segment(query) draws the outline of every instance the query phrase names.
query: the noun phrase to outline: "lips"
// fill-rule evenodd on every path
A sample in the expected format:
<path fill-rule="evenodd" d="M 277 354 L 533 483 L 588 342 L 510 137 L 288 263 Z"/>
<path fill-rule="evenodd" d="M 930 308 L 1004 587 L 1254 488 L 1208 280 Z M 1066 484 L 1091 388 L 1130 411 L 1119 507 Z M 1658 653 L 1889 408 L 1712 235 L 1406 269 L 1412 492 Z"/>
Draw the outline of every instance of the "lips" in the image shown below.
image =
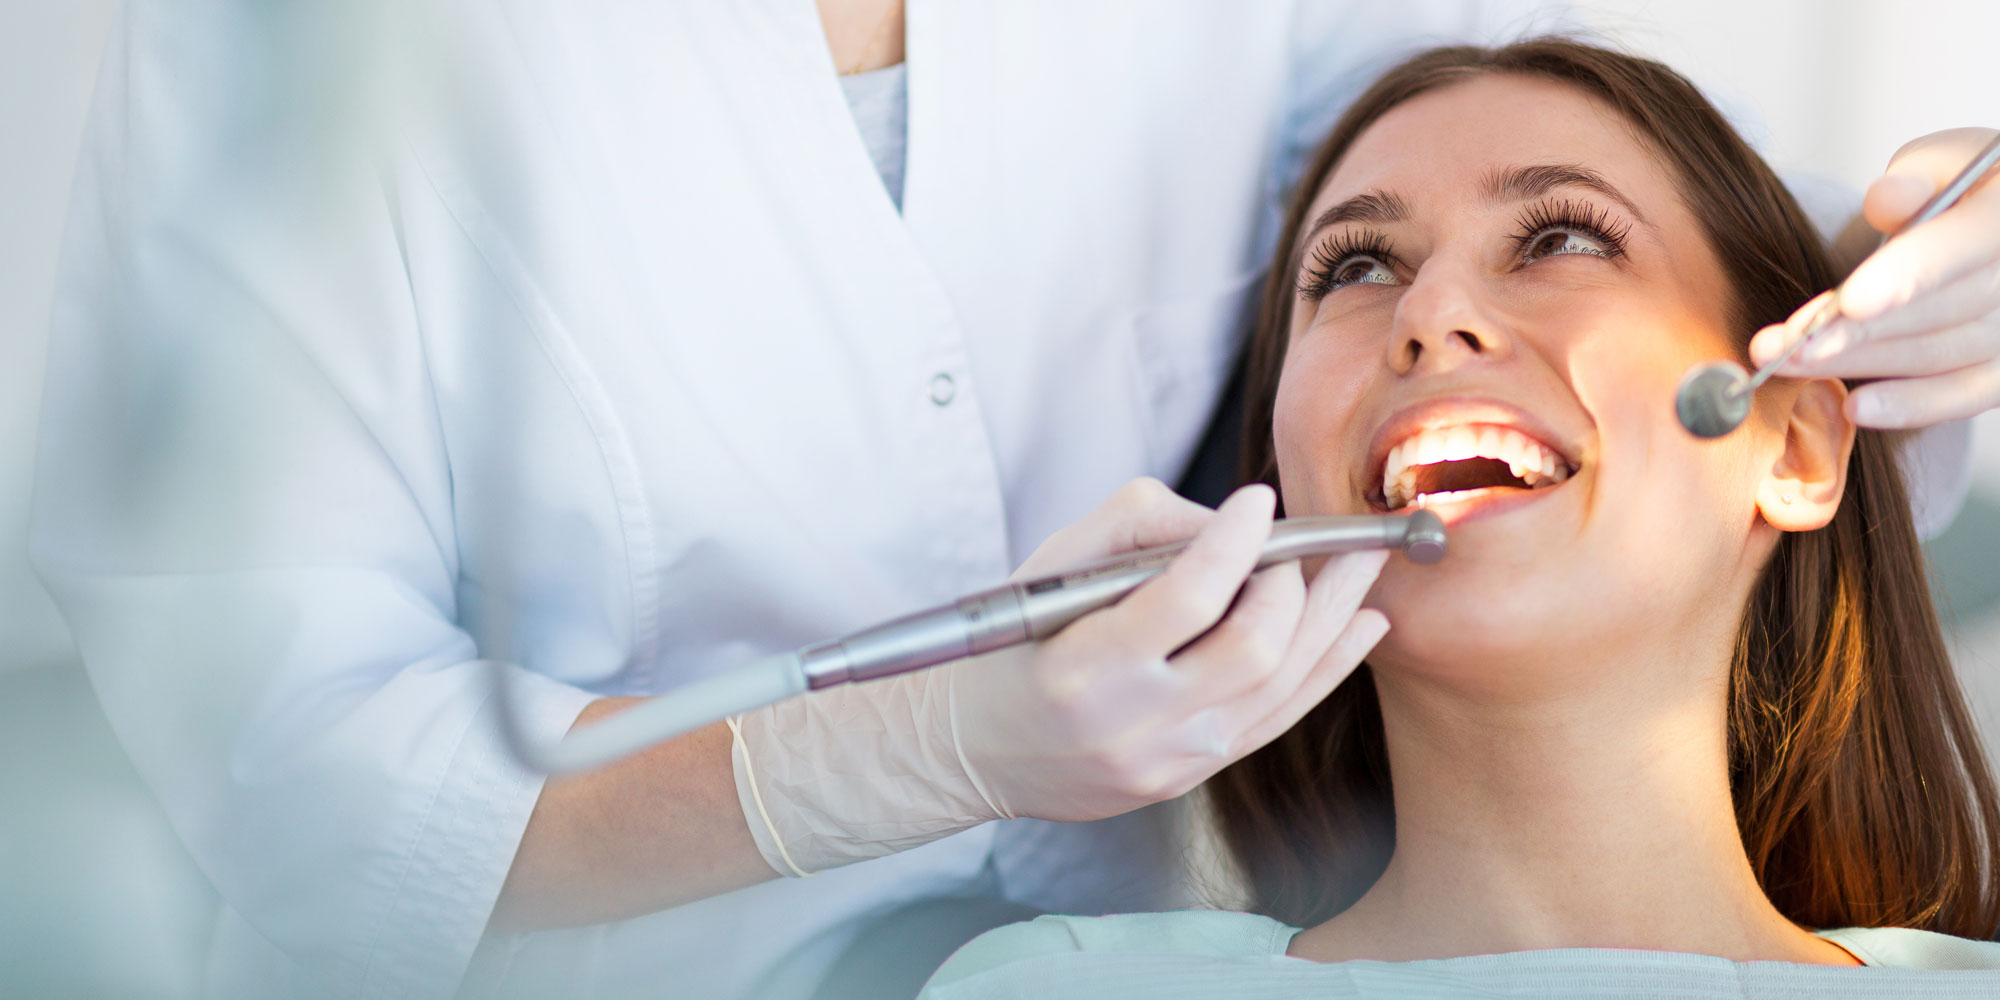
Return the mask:
<path fill-rule="evenodd" d="M 1368 503 L 1377 510 L 1394 511 L 1414 504 L 1420 506 L 1542 491 L 1559 486 L 1580 469 L 1572 451 L 1550 443 L 1556 437 L 1522 410 L 1492 401 L 1440 401 L 1409 408 L 1387 422 L 1377 434 L 1371 454 Z"/>

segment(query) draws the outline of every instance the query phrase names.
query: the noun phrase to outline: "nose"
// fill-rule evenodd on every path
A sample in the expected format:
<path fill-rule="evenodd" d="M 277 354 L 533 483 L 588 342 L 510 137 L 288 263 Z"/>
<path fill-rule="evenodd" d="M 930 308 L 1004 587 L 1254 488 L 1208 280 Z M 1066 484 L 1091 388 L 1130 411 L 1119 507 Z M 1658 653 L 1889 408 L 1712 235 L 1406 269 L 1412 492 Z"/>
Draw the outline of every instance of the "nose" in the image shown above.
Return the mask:
<path fill-rule="evenodd" d="M 1492 307 L 1489 288 L 1475 263 L 1432 258 L 1423 266 L 1397 304 L 1387 349 L 1390 368 L 1401 376 L 1424 371 L 1448 371 L 1468 363 L 1499 361 L 1511 355 L 1514 341 L 1498 311 Z"/>

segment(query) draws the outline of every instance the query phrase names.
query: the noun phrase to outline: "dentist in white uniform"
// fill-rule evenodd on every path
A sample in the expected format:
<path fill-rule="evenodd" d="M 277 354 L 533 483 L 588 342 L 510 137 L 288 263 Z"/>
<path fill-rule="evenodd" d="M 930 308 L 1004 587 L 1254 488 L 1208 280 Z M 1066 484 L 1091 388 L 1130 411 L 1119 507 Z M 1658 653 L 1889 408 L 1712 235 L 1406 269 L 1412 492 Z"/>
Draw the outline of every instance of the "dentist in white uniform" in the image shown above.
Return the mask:
<path fill-rule="evenodd" d="M 1213 517 L 1141 485 L 1091 513 L 1131 478 L 1180 475 L 1219 395 L 1291 168 L 1372 73 L 1418 45 L 1520 28 L 1518 3 L 909 3 L 774 0 L 722 3 L 481 3 L 286 5 L 213 0 L 128 9 L 110 48 L 79 178 L 50 358 L 33 553 L 75 633 L 108 718 L 222 899 L 207 954 L 205 993 L 220 996 L 808 996 L 867 919 L 924 897 L 993 895 L 1071 913 L 1160 905 L 1168 835 L 1146 811 L 1088 826 L 990 818 L 1096 819 L 1174 795 L 1279 731 L 1351 668 L 1386 625 L 1354 607 L 1379 561 L 1339 560 L 1309 588 L 1295 569 L 1265 574 L 1210 640 L 1167 656 L 1222 615 L 1269 518 L 1269 496 L 1250 492 Z M 935 672 L 922 684 L 744 718 L 742 747 L 719 725 L 586 777 L 545 784 L 509 759 L 496 730 L 487 664 L 512 672 L 534 737 L 547 740 L 639 696 L 995 582 L 1032 553 L 1051 566 L 1202 528 L 1200 550 L 1149 598 L 1042 653 Z M 1975 251 L 1946 248 L 1961 277 Z"/>

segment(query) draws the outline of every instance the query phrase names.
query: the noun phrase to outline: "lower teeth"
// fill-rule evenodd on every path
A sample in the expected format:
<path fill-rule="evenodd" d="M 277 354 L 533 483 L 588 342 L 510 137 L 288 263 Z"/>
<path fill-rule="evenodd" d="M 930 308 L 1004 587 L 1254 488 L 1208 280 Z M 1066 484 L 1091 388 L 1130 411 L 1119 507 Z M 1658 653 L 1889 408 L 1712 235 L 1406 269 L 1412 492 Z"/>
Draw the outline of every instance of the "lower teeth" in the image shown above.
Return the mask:
<path fill-rule="evenodd" d="M 1474 489 L 1437 493 L 1420 494 L 1412 501 L 1412 505 L 1421 508 L 1430 504 L 1455 502 L 1467 499 L 1490 492 L 1494 487 L 1482 487 Z"/>

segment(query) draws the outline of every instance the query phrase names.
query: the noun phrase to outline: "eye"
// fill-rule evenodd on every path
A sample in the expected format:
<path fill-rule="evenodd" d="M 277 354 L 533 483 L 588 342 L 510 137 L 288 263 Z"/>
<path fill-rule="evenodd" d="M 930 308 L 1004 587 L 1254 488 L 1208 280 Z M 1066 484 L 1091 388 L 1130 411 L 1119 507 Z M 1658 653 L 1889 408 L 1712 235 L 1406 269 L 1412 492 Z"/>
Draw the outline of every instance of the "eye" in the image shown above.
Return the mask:
<path fill-rule="evenodd" d="M 1559 228 L 1543 229 L 1534 235 L 1523 255 L 1529 258 L 1538 258 L 1569 254 L 1586 254 L 1608 258 L 1616 254 L 1602 239 L 1587 233 Z"/>
<path fill-rule="evenodd" d="M 1564 199 L 1531 206 L 1519 220 L 1519 228 L 1513 238 L 1523 264 L 1554 256 L 1581 254 L 1610 259 L 1623 256 L 1628 225 L 1617 219 L 1606 209 L 1583 202 Z"/>
<path fill-rule="evenodd" d="M 1399 284 L 1393 265 L 1395 258 L 1387 240 L 1378 234 L 1367 233 L 1355 234 L 1344 233 L 1313 248 L 1307 265 L 1301 269 L 1297 285 L 1297 294 L 1309 301 L 1317 301 L 1337 289 L 1360 284 Z"/>
<path fill-rule="evenodd" d="M 1342 261 L 1334 270 L 1329 279 L 1330 287 L 1336 288 L 1360 283 L 1395 284 L 1397 280 L 1392 270 L 1384 263 L 1371 257 L 1357 256 Z"/>

